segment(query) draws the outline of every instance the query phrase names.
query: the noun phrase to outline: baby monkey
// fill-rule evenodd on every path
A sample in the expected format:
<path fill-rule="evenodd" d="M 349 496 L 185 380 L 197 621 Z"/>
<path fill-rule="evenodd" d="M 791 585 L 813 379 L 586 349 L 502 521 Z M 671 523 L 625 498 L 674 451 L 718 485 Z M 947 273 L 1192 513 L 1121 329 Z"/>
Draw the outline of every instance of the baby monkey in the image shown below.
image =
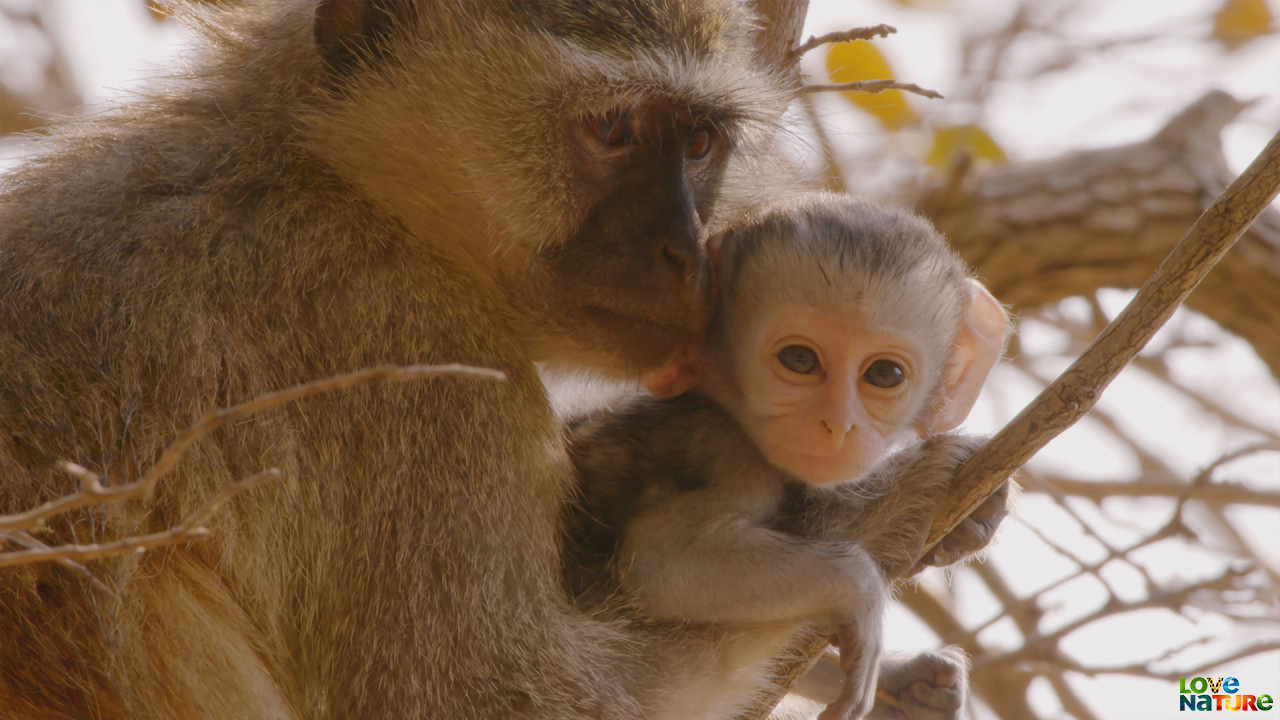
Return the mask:
<path fill-rule="evenodd" d="M 946 504 L 952 473 L 978 446 L 978 439 L 933 433 L 952 429 L 966 417 L 1004 346 L 1007 315 L 926 220 L 843 195 L 806 194 L 711 242 L 709 250 L 717 295 L 706 338 L 655 376 L 649 386 L 666 399 L 650 397 L 570 423 L 570 449 L 580 476 L 581 494 L 568 519 L 567 581 L 580 605 L 649 625 L 668 641 L 656 663 L 664 672 L 649 700 L 652 717 L 732 718 L 766 684 L 771 663 L 805 627 L 831 631 L 841 649 L 842 690 L 820 717 L 824 720 L 862 718 L 873 708 L 883 615 L 890 580 L 912 573 L 936 511 Z M 962 661 L 939 664 L 935 653 L 919 665 L 893 665 L 901 711 L 909 718 L 948 718 L 957 715 L 967 685 Z M 984 546 L 1004 514 L 1005 492 L 986 503 L 941 543 L 925 564 L 948 564 Z M 929 438 L 877 464 L 893 445 L 916 435 Z"/>

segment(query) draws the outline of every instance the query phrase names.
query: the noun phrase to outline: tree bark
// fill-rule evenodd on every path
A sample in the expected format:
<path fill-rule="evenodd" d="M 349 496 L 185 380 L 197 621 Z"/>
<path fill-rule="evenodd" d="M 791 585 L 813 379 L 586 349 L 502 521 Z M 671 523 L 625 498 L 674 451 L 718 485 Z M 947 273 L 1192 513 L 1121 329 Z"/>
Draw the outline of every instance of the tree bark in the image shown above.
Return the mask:
<path fill-rule="evenodd" d="M 951 240 L 959 253 L 976 269 L 996 297 L 1016 308 L 1034 307 L 1078 295 L 1087 295 L 1102 287 L 1135 288 L 1144 282 L 1193 222 L 1225 188 L 1232 176 L 1221 153 L 1219 132 L 1245 105 L 1222 92 L 1212 92 L 1185 110 L 1149 141 L 1114 148 L 1074 153 L 1062 157 L 971 171 L 957 170 L 952 177 L 923 191 L 917 205 Z M 1280 213 L 1268 209 L 1186 303 L 1251 343 L 1276 378 L 1280 373 Z"/>

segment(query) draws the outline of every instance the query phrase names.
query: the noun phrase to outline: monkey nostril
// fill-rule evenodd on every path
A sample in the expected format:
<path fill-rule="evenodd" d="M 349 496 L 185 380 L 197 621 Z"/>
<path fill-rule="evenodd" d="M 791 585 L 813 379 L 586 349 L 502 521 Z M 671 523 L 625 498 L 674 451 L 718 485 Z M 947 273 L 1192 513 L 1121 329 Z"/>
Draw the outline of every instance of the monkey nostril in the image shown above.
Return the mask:
<path fill-rule="evenodd" d="M 661 250 L 662 259 L 674 272 L 680 279 L 689 279 L 692 275 L 693 264 L 689 255 L 682 251 L 675 248 L 668 244 L 664 244 Z"/>
<path fill-rule="evenodd" d="M 823 428 L 839 443 L 853 430 L 853 423 L 841 423 L 833 424 L 825 419 L 819 420 Z"/>

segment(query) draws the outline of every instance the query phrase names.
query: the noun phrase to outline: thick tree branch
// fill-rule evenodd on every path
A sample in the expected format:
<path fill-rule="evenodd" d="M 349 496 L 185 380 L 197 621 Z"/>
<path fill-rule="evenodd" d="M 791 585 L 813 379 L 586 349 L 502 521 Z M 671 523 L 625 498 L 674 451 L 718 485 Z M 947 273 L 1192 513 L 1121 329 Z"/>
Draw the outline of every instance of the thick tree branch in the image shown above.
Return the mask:
<path fill-rule="evenodd" d="M 1183 302 L 1280 192 L 1280 133 L 1276 134 L 1255 160 L 1200 217 L 1128 305 L 1100 334 L 1073 364 L 958 470 L 951 503 L 934 521 L 926 547 L 932 548 L 1048 442 L 1081 418 L 1092 408 L 1103 391 Z M 786 656 L 798 658 L 781 664 L 779 686 L 785 691 L 819 658 L 829 642 L 826 635 L 814 633 Z M 776 704 L 780 696 L 759 705 L 742 717 L 765 718 Z"/>
<path fill-rule="evenodd" d="M 1200 217 L 1129 304 L 1068 369 L 970 459 L 958 472 L 956 482 L 957 500 L 949 511 L 935 520 L 928 545 L 934 545 L 1054 437 L 1085 415 L 1108 385 L 1153 336 L 1280 192 L 1280 133 L 1276 134 L 1254 161 Z"/>
<path fill-rule="evenodd" d="M 915 204 L 952 242 L 953 246 L 977 271 L 995 295 L 1016 309 L 1035 307 L 1079 295 L 1090 295 L 1100 287 L 1137 288 L 1233 177 L 1222 155 L 1219 133 L 1248 105 L 1222 92 L 1211 92 L 1184 110 L 1151 139 L 1128 145 L 1073 153 L 1044 160 L 962 170 L 920 193 Z M 1280 379 L 1280 325 L 1274 321 L 1274 308 L 1280 305 L 1280 214 L 1273 209 L 1265 211 L 1186 303 L 1250 343 L 1275 376 Z"/>

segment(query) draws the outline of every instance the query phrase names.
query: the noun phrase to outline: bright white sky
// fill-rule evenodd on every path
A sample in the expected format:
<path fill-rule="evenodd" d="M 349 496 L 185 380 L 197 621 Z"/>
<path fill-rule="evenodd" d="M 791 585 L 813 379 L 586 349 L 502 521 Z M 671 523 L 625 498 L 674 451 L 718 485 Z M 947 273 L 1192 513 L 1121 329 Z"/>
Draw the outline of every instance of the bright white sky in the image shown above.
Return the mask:
<path fill-rule="evenodd" d="M 1240 97 L 1260 99 L 1225 135 L 1228 156 L 1234 168 L 1242 169 L 1280 125 L 1280 39 L 1271 37 L 1229 56 L 1206 41 L 1214 0 L 1072 0 L 1075 11 L 1062 31 L 1076 41 L 1156 34 L 1162 38 L 1132 48 L 1095 53 L 1076 67 L 1029 84 L 1016 80 L 999 83 L 981 108 L 959 101 L 956 69 L 960 32 L 997 28 L 1017 4 L 1012 0 L 937 0 L 921 10 L 887 0 L 813 0 L 806 35 L 881 23 L 897 26 L 899 34 L 878 42 L 901 78 L 939 91 L 957 101 L 912 101 L 940 122 L 980 122 L 1013 158 L 1030 158 L 1145 139 L 1170 116 L 1212 87 L 1225 88 Z M 103 102 L 143 76 L 148 65 L 168 69 L 185 31 L 171 23 L 154 23 L 140 0 L 44 0 L 66 31 L 67 53 L 88 102 Z M 1138 372 L 1128 372 L 1108 390 L 1099 407 L 1144 436 L 1166 461 L 1189 475 L 1241 441 L 1221 428 L 1206 427 L 1193 405 L 1163 393 Z M 1176 371 L 1207 384 L 1213 392 L 1241 399 L 1240 408 L 1280 434 L 1280 391 L 1246 345 L 1237 341 L 1178 360 Z M 1065 649 L 1084 661 L 1107 665 L 1139 660 L 1217 628 L 1212 620 L 1199 624 L 1157 610 L 1072 637 Z M 1108 720 L 1151 720 L 1175 715 L 1178 690 L 1163 681 L 1105 678 L 1079 681 L 1096 714 Z M 1018 523 L 1007 523 L 993 561 L 1020 594 L 1029 594 L 1072 572 L 1072 568 Z M 1131 457 L 1107 443 L 1106 434 L 1086 420 L 1037 458 L 1043 468 L 1068 467 L 1100 479 L 1126 478 L 1138 470 Z M 994 393 L 968 424 L 975 431 L 991 431 L 1010 417 L 1040 388 L 1022 377 L 1008 371 L 993 378 Z M 821 113 L 835 125 L 843 153 L 853 160 L 884 139 L 874 124 L 835 97 L 822 100 Z M 1095 531 L 1134 535 L 1167 521 L 1168 503 L 1139 506 L 1130 503 L 1106 506 L 1113 516 L 1096 518 Z M 1021 519 L 1089 555 L 1089 544 L 1073 521 L 1050 503 L 1031 498 L 1020 508 Z M 1280 696 L 1280 652 L 1225 666 L 1214 674 L 1237 675 L 1246 691 Z M 1280 569 L 1280 511 L 1258 510 L 1239 522 L 1272 566 Z M 1098 584 L 1082 581 L 1051 594 L 1060 619 L 1085 615 L 1106 597 Z M 998 612 L 998 604 L 970 578 L 959 575 L 953 588 L 963 617 L 975 624 Z M 886 644 L 891 647 L 929 646 L 937 641 L 899 610 L 892 615 Z M 1172 556 L 1152 561 L 1167 568 L 1170 578 L 1203 576 L 1218 566 L 1221 560 L 1206 551 L 1207 560 Z M 1272 488 L 1280 486 L 1280 461 L 1273 458 L 1240 466 L 1237 476 Z M 1051 352 L 1059 340 L 1052 331 L 1027 328 L 1022 339 L 1027 352 Z M 1141 586 L 1120 567 L 1106 575 L 1116 592 L 1137 592 Z M 10 79 L 23 69 L 3 49 L 12 39 L 0 38 L 0 66 Z M 1017 640 L 998 624 L 981 637 L 996 647 Z M 1018 63 L 1035 61 L 1038 49 L 1013 54 L 1008 69 L 1016 74 Z M 805 65 L 820 72 L 820 50 Z M 925 142 L 923 136 L 899 140 L 907 147 Z M 1216 329 L 1193 317 L 1207 336 Z M 1280 718 L 1280 709 L 1251 716 Z M 7 3 L 35 3 L 41 0 L 0 0 Z M 941 574 L 926 581 L 942 587 Z M 1044 710 L 1055 712 L 1044 692 Z"/>

